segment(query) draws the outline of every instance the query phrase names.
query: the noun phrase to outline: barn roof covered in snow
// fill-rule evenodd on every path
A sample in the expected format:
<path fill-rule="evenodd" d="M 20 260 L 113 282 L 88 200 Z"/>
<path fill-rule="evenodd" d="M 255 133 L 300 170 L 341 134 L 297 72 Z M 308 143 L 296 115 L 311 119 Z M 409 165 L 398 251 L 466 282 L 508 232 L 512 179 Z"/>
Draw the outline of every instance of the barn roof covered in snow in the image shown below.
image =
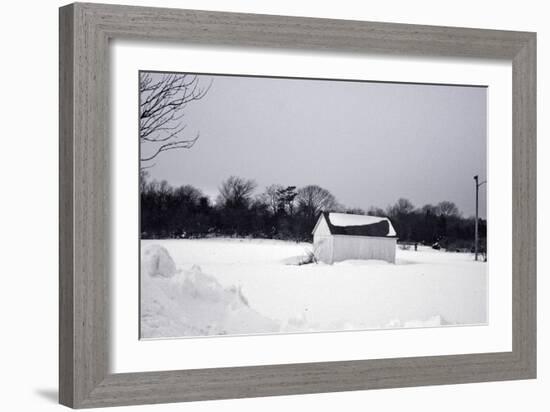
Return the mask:
<path fill-rule="evenodd" d="M 323 212 L 320 217 L 313 231 L 314 233 L 321 219 L 325 219 L 328 225 L 331 234 L 336 235 L 365 236 L 378 237 L 396 237 L 397 235 L 393 226 L 388 218 L 384 217 L 338 213 Z"/>

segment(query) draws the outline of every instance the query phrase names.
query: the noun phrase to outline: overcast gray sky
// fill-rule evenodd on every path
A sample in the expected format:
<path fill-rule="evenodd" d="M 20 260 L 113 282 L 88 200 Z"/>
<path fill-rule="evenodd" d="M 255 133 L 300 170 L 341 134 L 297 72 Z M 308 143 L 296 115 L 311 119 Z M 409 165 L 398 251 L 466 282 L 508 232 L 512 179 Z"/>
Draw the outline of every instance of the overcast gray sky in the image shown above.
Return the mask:
<path fill-rule="evenodd" d="M 164 152 L 156 159 L 154 168 L 149 169 L 151 178 L 168 181 L 172 186 L 191 184 L 212 197 L 216 196 L 220 182 L 232 175 L 255 179 L 258 184 L 258 193 L 272 183 L 298 186 L 316 184 L 330 190 L 344 206 L 367 209 L 371 206 L 385 207 L 401 197 L 408 198 L 416 206 L 447 200 L 455 202 L 466 217 L 475 213 L 473 176 L 478 173 L 483 181 L 486 175 L 486 88 L 477 87 L 290 79 L 220 76 L 200 76 L 204 85 L 213 80 L 211 89 L 202 100 L 190 103 L 185 112 L 186 133 L 191 137 L 200 131 L 200 138 L 191 149 Z M 480 192 L 480 216 L 486 216 L 485 185 Z"/>

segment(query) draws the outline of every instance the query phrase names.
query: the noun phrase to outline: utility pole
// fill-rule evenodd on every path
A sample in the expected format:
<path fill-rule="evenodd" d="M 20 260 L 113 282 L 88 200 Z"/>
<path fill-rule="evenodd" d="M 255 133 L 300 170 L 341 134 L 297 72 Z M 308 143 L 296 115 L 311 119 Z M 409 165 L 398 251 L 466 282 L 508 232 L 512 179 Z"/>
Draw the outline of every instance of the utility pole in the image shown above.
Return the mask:
<path fill-rule="evenodd" d="M 475 242 L 474 240 L 475 261 L 479 260 L 478 259 L 479 239 L 478 225 L 479 215 L 479 187 L 486 183 L 486 180 L 480 183 L 478 175 L 474 175 L 476 193 L 475 194 Z"/>

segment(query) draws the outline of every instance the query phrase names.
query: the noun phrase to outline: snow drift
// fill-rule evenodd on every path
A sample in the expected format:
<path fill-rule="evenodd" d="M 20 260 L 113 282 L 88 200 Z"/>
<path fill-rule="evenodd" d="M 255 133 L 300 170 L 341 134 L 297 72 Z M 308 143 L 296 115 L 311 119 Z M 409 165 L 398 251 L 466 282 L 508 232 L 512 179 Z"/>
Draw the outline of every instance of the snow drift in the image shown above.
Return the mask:
<path fill-rule="evenodd" d="M 168 278 L 173 277 L 176 273 L 176 266 L 172 258 L 164 247 L 157 245 L 152 245 L 142 250 L 141 267 L 141 273 L 153 277 L 161 277 Z"/>
<path fill-rule="evenodd" d="M 252 329 L 271 333 L 280 329 L 276 322 L 262 316 L 250 308 L 239 287 L 234 286 L 227 288 L 222 287 L 213 276 L 203 273 L 200 266 L 194 265 L 189 270 L 177 271 L 175 263 L 166 249 L 158 245 L 152 245 L 142 250 L 141 277 L 141 338 L 237 334 L 249 333 Z"/>

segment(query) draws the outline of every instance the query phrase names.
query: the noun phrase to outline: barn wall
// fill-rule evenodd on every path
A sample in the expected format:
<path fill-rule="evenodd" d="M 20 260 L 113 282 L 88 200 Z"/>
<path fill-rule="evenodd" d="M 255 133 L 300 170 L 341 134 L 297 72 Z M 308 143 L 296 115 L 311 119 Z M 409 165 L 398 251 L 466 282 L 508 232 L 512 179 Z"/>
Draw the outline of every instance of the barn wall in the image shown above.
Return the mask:
<path fill-rule="evenodd" d="M 333 252 L 332 261 L 335 262 L 350 259 L 370 259 L 383 260 L 391 263 L 395 263 L 396 245 L 396 238 L 368 237 L 355 236 L 333 235 Z"/>
<path fill-rule="evenodd" d="M 329 227 L 323 215 L 321 215 L 313 233 L 314 236 L 313 249 L 314 254 L 317 260 L 318 261 L 326 263 L 332 263 L 333 251 L 333 236 L 331 235 Z"/>
<path fill-rule="evenodd" d="M 313 248 L 314 254 L 317 260 L 318 261 L 326 263 L 333 263 L 333 235 L 320 235 L 315 232 L 314 237 Z"/>

